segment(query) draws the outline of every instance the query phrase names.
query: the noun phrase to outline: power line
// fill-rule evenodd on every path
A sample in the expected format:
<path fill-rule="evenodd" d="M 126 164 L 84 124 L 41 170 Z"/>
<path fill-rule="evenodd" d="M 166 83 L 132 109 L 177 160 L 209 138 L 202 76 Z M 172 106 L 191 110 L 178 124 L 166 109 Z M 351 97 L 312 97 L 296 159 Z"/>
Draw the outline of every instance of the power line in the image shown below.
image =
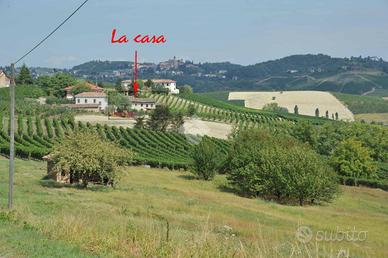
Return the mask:
<path fill-rule="evenodd" d="M 63 25 L 75 14 L 90 0 L 86 0 L 72 13 L 61 23 L 52 31 L 36 45 L 29 51 L 17 60 L 17 61 L 13 63 L 16 64 L 23 59 L 37 48 L 52 35 Z"/>
<path fill-rule="evenodd" d="M 14 123 L 15 101 L 15 71 L 14 67 L 16 63 L 17 63 L 27 56 L 36 49 L 51 36 L 63 25 L 75 14 L 90 0 L 86 0 L 62 22 L 36 45 L 30 50 L 15 62 L 11 64 L 11 73 L 12 73 L 10 89 L 10 148 L 9 171 L 9 181 L 8 204 L 8 208 L 12 210 L 13 204 L 13 195 L 14 173 L 14 156 L 15 152 L 14 145 L 14 135 L 15 127 Z"/>

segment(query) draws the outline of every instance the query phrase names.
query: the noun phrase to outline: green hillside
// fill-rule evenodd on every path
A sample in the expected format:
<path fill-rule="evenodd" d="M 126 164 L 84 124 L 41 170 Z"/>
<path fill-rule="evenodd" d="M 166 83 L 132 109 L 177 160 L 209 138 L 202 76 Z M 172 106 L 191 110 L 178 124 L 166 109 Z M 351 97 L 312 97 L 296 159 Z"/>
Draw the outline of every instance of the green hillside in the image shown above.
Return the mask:
<path fill-rule="evenodd" d="M 371 113 L 387 113 L 388 111 L 388 101 L 376 96 L 362 96 L 347 94 L 338 93 L 334 93 L 332 94 L 336 97 L 348 107 L 354 114 Z"/>
<path fill-rule="evenodd" d="M 292 257 L 298 251 L 297 257 L 329 257 L 343 250 L 348 250 L 352 257 L 371 257 L 382 258 L 388 256 L 388 232 L 387 227 L 388 215 L 388 193 L 380 190 L 364 188 L 342 187 L 343 194 L 332 203 L 322 206 L 287 206 L 258 199 L 242 198 L 230 192 L 224 176 L 218 175 L 214 181 L 197 181 L 187 172 L 139 167 L 128 167 L 121 170 L 122 182 L 114 189 L 110 188 L 92 187 L 88 190 L 69 187 L 42 179 L 46 172 L 46 163 L 34 161 L 16 160 L 15 181 L 15 209 L 11 212 L 0 208 L 0 257 L 6 257 L 258 257 L 273 258 Z M 367 231 L 367 238 L 363 241 L 319 241 L 318 232 L 337 232 L 342 231 Z M 300 242 L 295 235 L 299 226 L 308 226 L 314 235 L 311 241 Z M 6 205 L 7 187 L 7 173 L 0 173 L 0 207 Z M 0 157 L 0 171 L 7 171 L 8 160 Z"/>

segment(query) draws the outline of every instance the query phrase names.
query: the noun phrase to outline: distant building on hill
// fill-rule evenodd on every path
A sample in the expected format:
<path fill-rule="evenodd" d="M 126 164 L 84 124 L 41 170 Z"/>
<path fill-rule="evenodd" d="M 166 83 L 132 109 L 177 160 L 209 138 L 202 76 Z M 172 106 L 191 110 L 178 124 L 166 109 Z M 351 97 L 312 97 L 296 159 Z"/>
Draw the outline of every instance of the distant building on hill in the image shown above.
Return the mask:
<path fill-rule="evenodd" d="M 0 88 L 2 88 L 9 87 L 10 85 L 11 80 L 10 79 L 1 69 L 0 71 Z"/>
<path fill-rule="evenodd" d="M 179 89 L 177 89 L 177 82 L 173 80 L 167 79 L 153 79 L 151 80 L 155 85 L 164 87 L 164 88 L 168 89 L 169 93 L 174 94 L 179 94 Z M 126 95 L 129 95 L 129 92 L 131 92 L 132 82 L 132 80 L 123 80 L 121 83 L 122 92 Z M 147 80 L 143 80 L 144 84 Z"/>
<path fill-rule="evenodd" d="M 107 108 L 108 104 L 108 100 L 107 96 L 108 95 L 103 92 L 85 92 L 75 95 L 75 103 L 72 107 L 72 108 L 83 109 L 90 109 L 93 111 L 103 111 Z"/>
<path fill-rule="evenodd" d="M 69 86 L 64 89 L 66 92 L 66 98 L 70 100 L 73 100 L 74 98 L 74 94 L 72 93 L 75 88 L 83 86 L 83 84 L 79 84 L 77 85 Z M 92 92 L 98 92 L 102 93 L 103 92 L 103 88 L 100 87 L 91 83 L 87 82 L 84 85 L 88 87 L 90 89 L 87 91 Z"/>

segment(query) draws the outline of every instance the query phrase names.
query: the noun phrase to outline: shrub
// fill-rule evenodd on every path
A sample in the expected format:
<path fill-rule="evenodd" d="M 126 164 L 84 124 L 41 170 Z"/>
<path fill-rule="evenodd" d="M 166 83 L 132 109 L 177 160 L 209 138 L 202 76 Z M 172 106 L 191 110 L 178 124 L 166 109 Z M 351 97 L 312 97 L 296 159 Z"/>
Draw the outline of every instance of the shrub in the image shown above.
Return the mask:
<path fill-rule="evenodd" d="M 276 103 L 269 103 L 263 106 L 265 107 L 261 108 L 266 111 L 276 112 L 283 113 L 287 113 L 289 112 L 287 108 L 283 107 L 281 107 Z"/>
<path fill-rule="evenodd" d="M 214 178 L 215 174 L 220 167 L 222 159 L 220 159 L 220 154 L 217 149 L 217 147 L 208 137 L 203 137 L 200 143 L 193 148 L 191 155 L 193 162 L 191 169 L 192 172 L 200 178 L 205 180 L 209 180 Z"/>
<path fill-rule="evenodd" d="M 361 142 L 353 139 L 348 139 L 341 142 L 334 151 L 332 158 L 332 162 L 335 169 L 340 175 L 349 177 L 360 178 L 374 178 L 378 175 L 376 172 L 377 168 L 372 159 L 368 148 L 363 147 Z"/>
<path fill-rule="evenodd" d="M 308 146 L 300 143 L 295 139 L 283 135 L 273 136 L 267 131 L 261 130 L 250 130 L 241 132 L 234 140 L 227 161 L 228 175 L 228 179 L 233 187 L 245 196 L 259 196 L 270 199 L 275 199 L 280 202 L 291 203 L 297 202 L 301 205 L 308 203 L 317 203 L 325 201 L 330 201 L 335 195 L 338 188 L 336 175 L 324 161 Z"/>
<path fill-rule="evenodd" d="M 98 134 L 94 132 L 81 130 L 69 137 L 64 138 L 61 142 L 53 146 L 52 158 L 54 163 L 54 170 L 60 173 L 68 175 L 70 178 L 70 183 L 82 183 L 85 187 L 90 182 L 113 185 L 117 183 L 118 179 L 117 172 L 117 167 L 121 165 L 130 163 L 132 159 L 133 155 L 131 151 L 123 149 L 111 142 L 100 138 Z"/>

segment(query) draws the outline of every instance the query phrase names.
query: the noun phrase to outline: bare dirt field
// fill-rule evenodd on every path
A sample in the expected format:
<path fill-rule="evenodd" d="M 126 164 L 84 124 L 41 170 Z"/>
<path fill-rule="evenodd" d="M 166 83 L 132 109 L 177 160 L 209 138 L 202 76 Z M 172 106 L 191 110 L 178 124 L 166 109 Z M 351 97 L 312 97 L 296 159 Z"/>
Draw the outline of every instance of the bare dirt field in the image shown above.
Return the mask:
<path fill-rule="evenodd" d="M 278 103 L 279 106 L 287 108 L 290 113 L 293 113 L 295 105 L 298 105 L 299 114 L 314 116 L 316 108 L 318 108 L 320 112 L 320 116 L 325 116 L 326 111 L 329 111 L 329 118 L 338 111 L 339 119 L 350 121 L 354 121 L 354 117 L 351 111 L 336 98 L 331 94 L 327 92 L 315 91 L 285 91 L 281 92 L 229 92 L 229 100 L 245 100 L 245 106 L 249 108 L 262 109 L 265 104 L 272 103 Z"/>
<path fill-rule="evenodd" d="M 191 120 L 186 120 L 186 121 L 183 127 L 183 133 L 186 134 L 201 135 L 201 136 L 205 135 L 217 138 L 223 139 L 227 139 L 228 135 L 232 132 L 232 125 L 222 123 L 205 121 L 197 119 L 189 119 Z"/>
<path fill-rule="evenodd" d="M 115 126 L 119 127 L 121 126 L 125 128 L 131 128 L 135 125 L 135 120 L 133 119 L 127 119 L 123 118 L 111 117 L 108 120 L 108 116 L 96 114 L 86 114 L 82 115 L 77 115 L 75 116 L 75 120 L 76 122 L 80 121 L 85 123 L 88 122 L 93 125 L 98 123 L 99 124 L 104 125 L 106 124 L 110 126 Z"/>
<path fill-rule="evenodd" d="M 228 135 L 232 132 L 232 125 L 222 123 L 205 121 L 198 119 L 192 118 L 194 119 L 187 119 L 182 129 L 182 133 L 187 134 L 198 135 L 202 136 L 205 135 L 222 139 L 227 139 Z M 133 128 L 135 124 L 135 119 L 112 118 L 108 119 L 108 117 L 104 115 L 94 114 L 75 115 L 75 120 L 76 122 L 80 121 L 85 123 L 88 122 L 92 124 L 99 124 L 113 126 L 128 128 Z"/>

